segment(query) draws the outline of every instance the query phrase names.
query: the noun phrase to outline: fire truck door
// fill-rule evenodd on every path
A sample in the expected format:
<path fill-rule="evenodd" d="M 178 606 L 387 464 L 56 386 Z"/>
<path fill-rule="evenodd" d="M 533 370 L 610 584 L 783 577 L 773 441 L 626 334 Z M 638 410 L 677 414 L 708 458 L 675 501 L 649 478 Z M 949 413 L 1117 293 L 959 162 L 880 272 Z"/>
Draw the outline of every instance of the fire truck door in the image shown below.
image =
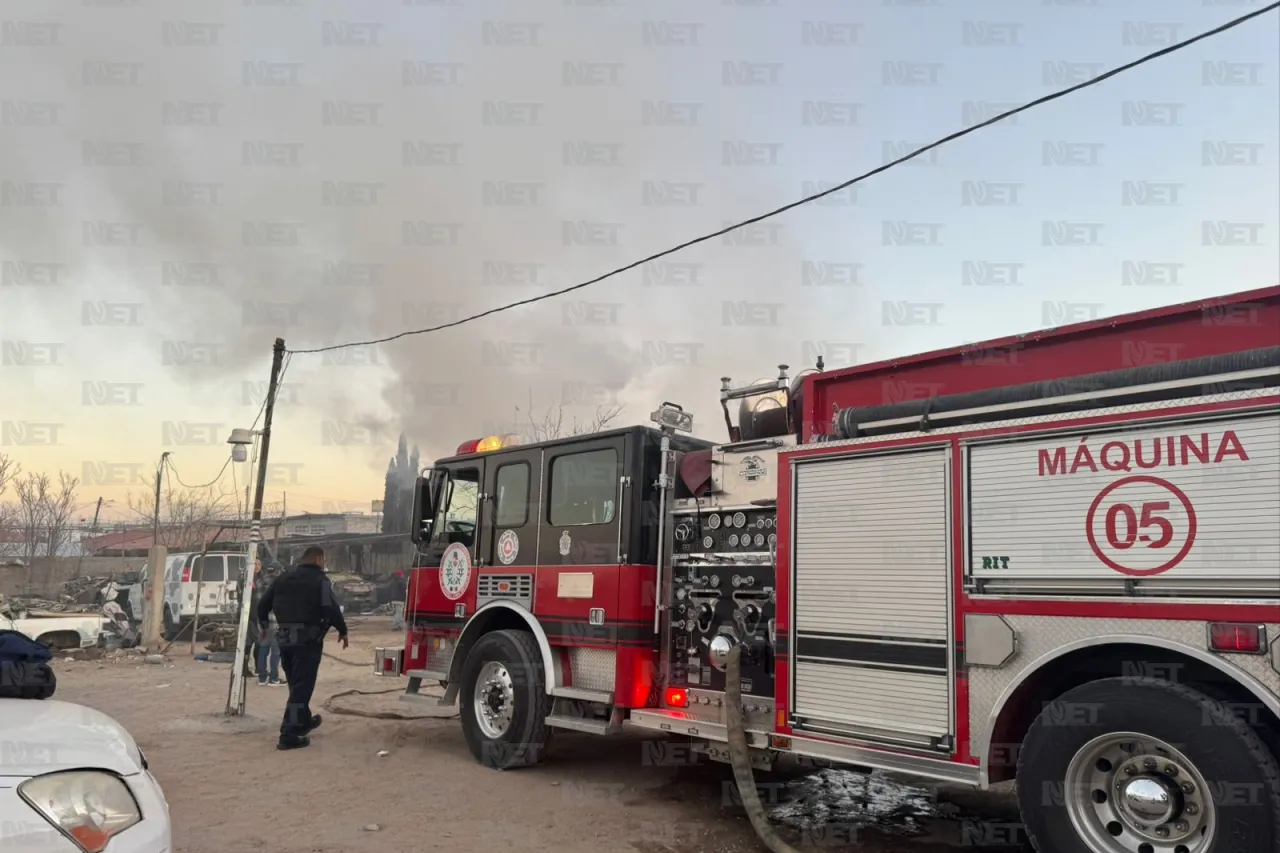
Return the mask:
<path fill-rule="evenodd" d="M 478 552 L 483 559 L 479 575 L 477 608 L 497 598 L 513 600 L 532 610 L 534 573 L 537 560 L 542 462 L 542 449 L 526 449 L 506 452 L 486 460 L 483 491 L 486 496 Z"/>
<path fill-rule="evenodd" d="M 953 678 L 953 635 L 951 629 L 951 565 L 947 451 L 934 449 L 797 460 L 794 475 L 792 657 L 793 727 L 857 740 L 951 752 L 954 747 Z"/>
<path fill-rule="evenodd" d="M 451 544 L 458 543 L 465 545 L 470 552 L 473 566 L 483 554 L 479 550 L 479 534 L 483 526 L 484 514 L 479 512 L 481 488 L 485 463 L 481 461 L 476 463 L 469 463 L 450 468 L 448 481 L 436 511 L 436 516 L 432 529 L 432 537 L 423 557 L 425 566 L 438 566 L 446 548 Z"/>
<path fill-rule="evenodd" d="M 612 646 L 618 644 L 620 611 L 619 583 L 627 557 L 630 532 L 627 440 L 624 434 L 570 441 L 545 449 L 545 476 L 541 500 L 536 587 L 536 611 L 540 620 L 553 626 L 559 639 L 552 641 L 572 645 Z"/>

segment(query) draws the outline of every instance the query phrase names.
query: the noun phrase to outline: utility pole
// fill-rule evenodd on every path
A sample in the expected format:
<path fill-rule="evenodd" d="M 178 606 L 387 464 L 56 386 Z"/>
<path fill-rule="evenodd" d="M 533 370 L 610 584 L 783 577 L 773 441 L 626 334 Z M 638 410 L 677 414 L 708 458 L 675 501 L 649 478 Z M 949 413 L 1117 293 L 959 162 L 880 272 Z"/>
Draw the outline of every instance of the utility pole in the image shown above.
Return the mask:
<path fill-rule="evenodd" d="M 97 529 L 100 512 L 104 500 L 102 496 L 97 499 L 97 504 L 90 532 L 91 540 Z M 79 549 L 80 553 L 77 562 L 76 573 L 76 577 L 79 578 L 81 574 L 81 570 L 84 557 L 84 544 L 82 535 Z"/>
<path fill-rule="evenodd" d="M 282 501 L 280 517 L 275 530 L 273 550 L 273 554 L 278 555 L 279 542 L 282 528 L 284 521 L 287 516 L 287 492 L 282 492 Z"/>
<path fill-rule="evenodd" d="M 167 548 L 159 543 L 159 522 L 163 473 L 169 452 L 163 452 L 156 473 L 153 521 L 153 541 L 148 558 L 147 582 L 144 591 L 144 618 L 142 628 L 142 641 L 149 653 L 159 653 L 163 632 L 163 617 L 166 580 Z"/>
<path fill-rule="evenodd" d="M 236 652 L 232 667 L 225 716 L 240 716 L 244 714 L 246 680 L 245 675 L 248 632 L 255 619 L 251 613 L 252 591 L 257 580 L 256 561 L 261 534 L 261 523 L 273 411 L 285 349 L 284 338 L 277 338 L 274 343 L 272 364 L 261 433 L 260 454 L 257 458 L 256 484 L 251 519 L 245 570 L 241 573 L 240 590 L 240 614 Z"/>

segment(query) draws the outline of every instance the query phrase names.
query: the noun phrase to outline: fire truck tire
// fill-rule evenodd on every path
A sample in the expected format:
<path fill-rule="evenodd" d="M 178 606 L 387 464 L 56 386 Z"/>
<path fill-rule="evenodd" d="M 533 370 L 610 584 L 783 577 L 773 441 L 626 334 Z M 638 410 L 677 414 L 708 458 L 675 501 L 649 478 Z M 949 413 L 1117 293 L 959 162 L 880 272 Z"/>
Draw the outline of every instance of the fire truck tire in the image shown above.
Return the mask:
<path fill-rule="evenodd" d="M 1187 686 L 1154 679 L 1112 678 L 1091 682 L 1072 689 L 1048 704 L 1026 733 L 1018 761 L 1016 787 L 1023 821 L 1033 847 L 1041 853 L 1273 853 L 1280 848 L 1280 764 L 1249 726 L 1219 701 Z"/>
<path fill-rule="evenodd" d="M 533 765 L 543 761 L 552 732 L 545 719 L 552 713 L 554 700 L 547 692 L 543 661 L 536 641 L 529 632 L 502 629 L 480 638 L 467 656 L 460 691 L 460 713 L 465 739 L 475 759 L 484 766 L 502 770 Z"/>

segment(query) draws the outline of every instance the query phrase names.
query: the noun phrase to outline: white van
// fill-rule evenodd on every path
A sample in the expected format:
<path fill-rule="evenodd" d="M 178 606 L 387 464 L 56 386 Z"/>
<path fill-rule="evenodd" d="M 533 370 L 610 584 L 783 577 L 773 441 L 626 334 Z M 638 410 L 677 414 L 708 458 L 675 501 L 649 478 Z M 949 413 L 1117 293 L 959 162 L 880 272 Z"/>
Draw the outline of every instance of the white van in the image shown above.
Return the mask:
<path fill-rule="evenodd" d="M 245 566 L 244 552 L 210 552 L 202 556 L 199 552 L 170 554 L 165 562 L 164 639 L 172 639 L 199 613 L 201 623 L 234 621 L 239 613 L 236 595 L 241 574 Z M 141 623 L 144 611 L 142 594 L 149 577 L 150 565 L 144 565 L 138 580 L 129 590 L 129 606 L 132 619 Z"/>

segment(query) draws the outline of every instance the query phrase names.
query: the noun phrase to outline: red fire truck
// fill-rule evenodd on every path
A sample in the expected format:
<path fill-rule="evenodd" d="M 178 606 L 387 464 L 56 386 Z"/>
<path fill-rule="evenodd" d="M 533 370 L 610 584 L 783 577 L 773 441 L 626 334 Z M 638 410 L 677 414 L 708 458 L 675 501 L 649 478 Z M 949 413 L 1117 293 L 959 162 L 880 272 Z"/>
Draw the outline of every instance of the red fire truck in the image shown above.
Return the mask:
<path fill-rule="evenodd" d="M 522 446 L 500 436 L 465 443 L 418 480 L 414 513 L 419 557 L 408 588 L 405 648 L 378 649 L 375 671 L 408 678 L 405 699 L 460 705 L 464 735 L 478 762 L 500 769 L 538 763 L 557 728 L 608 736 L 630 727 L 692 738 L 713 758 L 729 760 L 736 737 L 756 767 L 787 754 L 981 787 L 1015 779 L 1026 830 L 1043 853 L 1273 853 L 1280 850 L 1280 286 L 845 369 L 811 371 L 720 391 L 729 442 L 692 438 L 692 418 L 669 402 L 653 413 L 654 427 L 631 427 Z M 443 699 L 420 693 L 423 685 L 444 687 Z"/>

